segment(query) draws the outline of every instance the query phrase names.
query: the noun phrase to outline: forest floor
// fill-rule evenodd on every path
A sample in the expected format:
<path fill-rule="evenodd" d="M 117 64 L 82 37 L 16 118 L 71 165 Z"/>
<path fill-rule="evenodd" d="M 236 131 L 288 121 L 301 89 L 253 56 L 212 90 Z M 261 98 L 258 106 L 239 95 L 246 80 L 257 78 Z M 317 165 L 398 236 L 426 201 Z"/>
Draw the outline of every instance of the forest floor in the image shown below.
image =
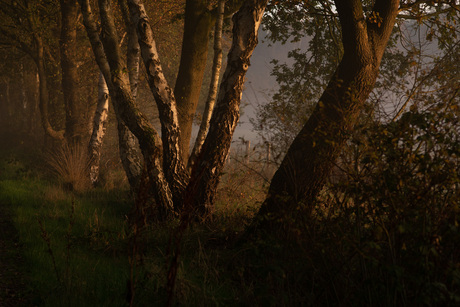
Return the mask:
<path fill-rule="evenodd" d="M 0 307 L 19 306 L 27 306 L 27 297 L 28 297 L 25 277 L 22 271 L 23 265 L 23 259 L 21 255 L 21 247 L 18 241 L 18 233 L 13 223 L 11 213 L 7 205 L 0 203 Z"/>

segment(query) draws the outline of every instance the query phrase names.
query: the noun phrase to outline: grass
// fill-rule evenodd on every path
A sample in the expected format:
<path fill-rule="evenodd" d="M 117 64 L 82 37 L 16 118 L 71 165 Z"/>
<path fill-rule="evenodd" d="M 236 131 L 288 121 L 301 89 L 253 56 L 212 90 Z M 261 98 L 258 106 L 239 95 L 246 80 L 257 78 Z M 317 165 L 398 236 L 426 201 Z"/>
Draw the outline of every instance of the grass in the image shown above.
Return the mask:
<path fill-rule="evenodd" d="M 14 223 L 19 232 L 19 236 L 26 264 L 26 269 L 34 295 L 33 304 L 43 306 L 112 306 L 123 305 L 124 298 L 122 294 L 125 290 L 129 268 L 124 246 L 126 227 L 124 213 L 129 211 L 130 204 L 126 193 L 114 191 L 95 191 L 77 196 L 65 191 L 61 187 L 30 174 L 22 177 L 24 165 L 19 161 L 6 159 L 1 166 L 0 201 L 13 209 Z"/>
<path fill-rule="evenodd" d="M 165 292 L 168 242 L 178 222 L 147 224 L 134 235 L 128 219 L 133 205 L 132 198 L 127 190 L 119 190 L 103 187 L 85 191 L 70 191 L 65 186 L 32 165 L 41 165 L 27 160 L 31 157 L 15 158 L 8 154 L 0 153 L 7 158 L 0 161 L 0 201 L 13 209 L 14 223 L 19 232 L 20 242 L 26 265 L 25 270 L 32 294 L 31 303 L 38 306 L 127 306 L 130 283 L 134 284 L 134 305 L 163 305 L 167 302 Z M 188 230 L 182 242 L 182 251 L 174 301 L 186 305 L 206 305 L 231 304 L 238 296 L 228 263 L 236 254 L 227 248 L 244 229 L 241 219 L 250 217 L 253 210 L 248 204 L 254 204 L 253 198 L 261 191 L 254 189 L 257 185 L 244 185 L 250 175 L 244 171 L 224 176 L 224 182 L 215 220 L 206 225 L 194 226 Z M 235 189 L 241 190 L 238 198 L 231 198 Z"/>
<path fill-rule="evenodd" d="M 173 304 L 180 306 L 280 306 L 303 305 L 323 306 L 336 305 L 349 306 L 372 305 L 382 306 L 403 305 L 455 305 L 460 302 L 460 250 L 456 243 L 460 237 L 457 215 L 450 216 L 438 226 L 431 229 L 424 227 L 426 234 L 419 231 L 418 215 L 424 218 L 431 218 L 423 210 L 419 212 L 410 206 L 400 205 L 395 219 L 388 218 L 388 208 L 375 201 L 376 192 L 364 200 L 345 196 L 353 191 L 328 189 L 323 192 L 315 211 L 315 219 L 304 225 L 299 225 L 298 236 L 294 242 L 280 242 L 270 238 L 256 238 L 250 241 L 241 237 L 263 199 L 267 185 L 248 168 L 229 166 L 222 178 L 213 219 L 202 225 L 193 224 L 185 231 L 182 241 Z M 81 191 L 70 191 L 40 169 L 31 166 L 43 164 L 33 160 L 35 156 L 18 156 L 0 152 L 0 202 L 10 208 L 17 229 L 25 264 L 24 272 L 28 279 L 31 306 L 129 306 L 159 306 L 167 304 L 166 283 L 171 257 L 168 252 L 169 242 L 178 225 L 177 219 L 162 223 L 148 221 L 136 228 L 131 220 L 135 204 L 127 189 L 112 188 L 123 181 L 115 170 L 116 184 L 108 183 L 102 187 Z"/>

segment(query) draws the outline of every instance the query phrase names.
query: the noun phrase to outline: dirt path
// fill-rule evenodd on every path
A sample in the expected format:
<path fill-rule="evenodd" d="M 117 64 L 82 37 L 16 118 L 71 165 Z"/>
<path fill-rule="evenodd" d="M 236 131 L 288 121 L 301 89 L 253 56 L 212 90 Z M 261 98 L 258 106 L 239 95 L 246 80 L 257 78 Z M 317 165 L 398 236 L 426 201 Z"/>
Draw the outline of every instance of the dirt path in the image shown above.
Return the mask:
<path fill-rule="evenodd" d="M 20 270 L 23 262 L 20 252 L 20 247 L 18 241 L 18 233 L 12 222 L 10 211 L 6 205 L 0 203 L 0 307 L 21 306 L 29 306 L 28 302 L 26 299 L 27 295 L 24 277 Z"/>

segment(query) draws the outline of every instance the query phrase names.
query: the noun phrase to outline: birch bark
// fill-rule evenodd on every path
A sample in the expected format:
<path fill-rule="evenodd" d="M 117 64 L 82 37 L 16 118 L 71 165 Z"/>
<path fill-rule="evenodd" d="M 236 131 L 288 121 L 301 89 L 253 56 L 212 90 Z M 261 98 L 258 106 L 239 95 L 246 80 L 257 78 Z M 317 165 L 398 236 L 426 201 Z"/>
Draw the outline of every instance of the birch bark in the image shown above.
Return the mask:
<path fill-rule="evenodd" d="M 109 91 L 103 75 L 104 74 L 100 73 L 98 85 L 98 101 L 93 122 L 93 129 L 88 148 L 89 163 L 90 177 L 91 182 L 94 186 L 99 181 L 100 161 L 101 150 L 102 144 L 106 129 L 106 125 L 108 117 L 109 99 Z"/>
<path fill-rule="evenodd" d="M 82 10 L 83 18 L 86 30 L 89 38 L 99 67 L 103 73 L 108 85 L 110 94 L 113 99 L 115 113 L 122 118 L 130 130 L 135 134 L 139 141 L 140 145 L 151 181 L 156 202 L 160 210 L 161 218 L 165 218 L 172 213 L 174 208 L 171 191 L 165 177 L 160 163 L 161 153 L 159 149 L 161 142 L 158 134 L 143 114 L 138 110 L 131 93 L 125 67 L 122 62 L 118 40 L 110 4 L 105 0 L 100 0 L 99 4 L 103 29 L 104 29 L 103 40 L 99 36 L 97 27 L 88 0 L 79 0 Z"/>
<path fill-rule="evenodd" d="M 122 164 L 131 187 L 134 191 L 139 186 L 141 174 L 142 174 L 142 168 L 140 159 L 136 150 L 136 141 L 135 137 L 127 127 L 122 118 L 117 117 L 117 124 L 119 140 L 119 148 Z M 136 101 L 137 97 L 139 66 L 139 46 L 137 42 L 137 37 L 134 26 L 127 22 L 128 34 L 127 68 L 128 69 L 129 83 L 131 91 L 134 101 Z"/>
<path fill-rule="evenodd" d="M 188 175 L 186 171 L 182 157 L 180 143 L 180 131 L 175 97 L 173 92 L 164 76 L 152 32 L 149 19 L 145 11 L 143 4 L 138 0 L 129 0 L 128 5 L 130 10 L 132 22 L 136 26 L 138 39 L 142 57 L 148 77 L 149 85 L 155 99 L 159 112 L 161 124 L 163 151 L 163 168 L 171 189 L 176 206 L 181 206 L 183 193 L 188 182 Z"/>
<path fill-rule="evenodd" d="M 211 118 L 209 131 L 202 148 L 202 152 L 199 159 L 193 168 L 190 183 L 187 188 L 186 197 L 198 216 L 205 216 L 212 211 L 213 203 L 221 173 L 230 147 L 233 134 L 239 119 L 239 109 L 245 76 L 250 64 L 250 58 L 257 44 L 258 31 L 268 0 L 252 0 L 245 2 L 238 12 L 233 17 L 233 41 L 228 56 L 228 62 L 222 81 L 216 106 Z"/>

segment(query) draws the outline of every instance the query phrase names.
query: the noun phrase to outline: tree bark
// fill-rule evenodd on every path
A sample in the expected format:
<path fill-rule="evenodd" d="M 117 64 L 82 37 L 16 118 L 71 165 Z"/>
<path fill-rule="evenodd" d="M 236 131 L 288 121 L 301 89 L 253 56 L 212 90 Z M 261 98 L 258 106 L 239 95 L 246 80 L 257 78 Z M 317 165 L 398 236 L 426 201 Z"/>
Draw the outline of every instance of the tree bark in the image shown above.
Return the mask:
<path fill-rule="evenodd" d="M 136 0 L 128 0 L 132 20 L 137 29 L 137 34 L 142 57 L 147 73 L 150 88 L 157 104 L 161 121 L 163 152 L 163 168 L 173 194 L 175 204 L 180 207 L 182 200 L 182 196 L 189 179 L 182 158 L 180 145 L 180 133 L 175 96 L 172 90 L 169 86 L 163 74 L 159 58 L 148 17 L 142 4 Z"/>
<path fill-rule="evenodd" d="M 98 86 L 98 101 L 93 122 L 93 129 L 88 148 L 89 163 L 90 179 L 92 184 L 95 185 L 99 180 L 100 163 L 100 159 L 102 144 L 106 129 L 106 125 L 108 116 L 109 98 L 109 93 L 108 88 L 102 73 L 100 73 L 99 81 Z"/>
<path fill-rule="evenodd" d="M 66 116 L 66 122 L 65 137 L 69 145 L 80 145 L 86 137 L 88 129 L 86 119 L 84 115 L 85 111 L 84 100 L 80 98 L 78 94 L 79 80 L 77 64 L 77 29 L 78 9 L 76 0 L 60 0 L 61 18 L 61 33 L 59 43 L 61 59 L 62 79 L 62 86 L 64 97 Z"/>
<path fill-rule="evenodd" d="M 80 0 L 85 27 L 93 49 L 99 67 L 103 73 L 106 80 L 113 103 L 115 111 L 123 120 L 138 139 L 153 187 L 154 195 L 157 205 L 160 209 L 162 216 L 159 218 L 164 218 L 173 212 L 173 203 L 171 191 L 168 183 L 165 178 L 161 164 L 161 152 L 159 149 L 161 145 L 161 141 L 158 134 L 148 120 L 137 108 L 131 93 L 125 67 L 122 62 L 118 40 L 110 5 L 106 0 L 99 0 L 99 6 L 101 14 L 103 33 L 103 41 L 99 36 L 97 28 L 88 0 Z"/>
<path fill-rule="evenodd" d="M 41 37 L 34 33 L 34 42 L 36 54 L 33 57 L 37 67 L 39 79 L 39 106 L 42 126 L 45 132 L 45 135 L 56 141 L 64 141 L 64 131 L 56 131 L 51 125 L 49 121 L 48 109 L 49 99 L 47 84 L 47 79 L 44 61 L 44 54 L 43 43 Z"/>
<path fill-rule="evenodd" d="M 180 64 L 175 86 L 174 91 L 177 100 L 178 118 L 181 131 L 181 140 L 180 144 L 182 152 L 183 161 L 188 161 L 190 143 L 193 121 L 198 103 L 208 54 L 209 34 L 212 28 L 213 21 L 213 17 L 203 0 L 187 0 L 186 2 L 184 31 L 183 38 Z"/>
<path fill-rule="evenodd" d="M 209 34 L 216 19 L 217 14 L 216 9 L 209 10 L 206 1 L 198 0 L 186 0 L 185 22 L 180 64 L 175 86 L 174 91 L 177 101 L 179 123 L 181 130 L 181 142 L 180 144 L 184 161 L 188 161 L 190 148 L 190 143 L 193 121 L 198 103 L 208 54 Z M 225 15 L 230 16 L 241 7 L 243 0 L 227 0 L 225 8 Z"/>
<path fill-rule="evenodd" d="M 195 163 L 200 152 L 206 136 L 206 134 L 209 128 L 209 124 L 214 107 L 216 99 L 220 73 L 222 62 L 222 33 L 225 5 L 225 1 L 223 0 L 218 1 L 218 14 L 214 31 L 214 56 L 213 63 L 211 80 L 207 99 L 199 130 L 195 142 L 188 164 L 188 168 L 191 169 Z"/>
<path fill-rule="evenodd" d="M 233 43 L 228 55 L 227 67 L 223 77 L 216 106 L 211 119 L 209 131 L 202 148 L 199 159 L 193 168 L 190 182 L 186 194 L 186 202 L 192 205 L 198 215 L 205 216 L 212 211 L 212 207 L 221 173 L 230 147 L 233 134 L 239 118 L 239 109 L 246 72 L 250 64 L 249 60 L 258 41 L 258 31 L 268 0 L 253 0 L 244 2 L 243 7 L 233 16 Z"/>
<path fill-rule="evenodd" d="M 117 116 L 117 124 L 119 143 L 119 149 L 121 161 L 132 190 L 136 190 L 138 187 L 141 179 L 142 171 L 142 167 L 141 162 L 135 147 L 136 143 L 135 137 L 128 128 L 122 119 Z M 140 53 L 135 26 L 127 20 L 126 24 L 128 35 L 127 65 L 130 88 L 134 101 L 136 101 L 137 97 L 139 70 L 139 55 Z"/>
<path fill-rule="evenodd" d="M 385 1 L 377 0 L 374 6 L 374 12 L 379 15 L 382 19 L 380 24 L 365 19 L 360 0 L 336 0 L 336 6 L 338 11 L 342 29 L 342 38 L 344 49 L 344 55 L 336 71 L 307 122 L 293 142 L 279 168 L 273 177 L 267 197 L 260 209 L 255 227 L 273 233 L 281 228 L 287 231 L 297 220 L 310 216 L 314 201 L 323 187 L 325 180 L 329 175 L 334 164 L 346 141 L 351 134 L 361 110 L 375 83 L 382 56 L 395 22 L 399 4 L 398 0 Z"/>

